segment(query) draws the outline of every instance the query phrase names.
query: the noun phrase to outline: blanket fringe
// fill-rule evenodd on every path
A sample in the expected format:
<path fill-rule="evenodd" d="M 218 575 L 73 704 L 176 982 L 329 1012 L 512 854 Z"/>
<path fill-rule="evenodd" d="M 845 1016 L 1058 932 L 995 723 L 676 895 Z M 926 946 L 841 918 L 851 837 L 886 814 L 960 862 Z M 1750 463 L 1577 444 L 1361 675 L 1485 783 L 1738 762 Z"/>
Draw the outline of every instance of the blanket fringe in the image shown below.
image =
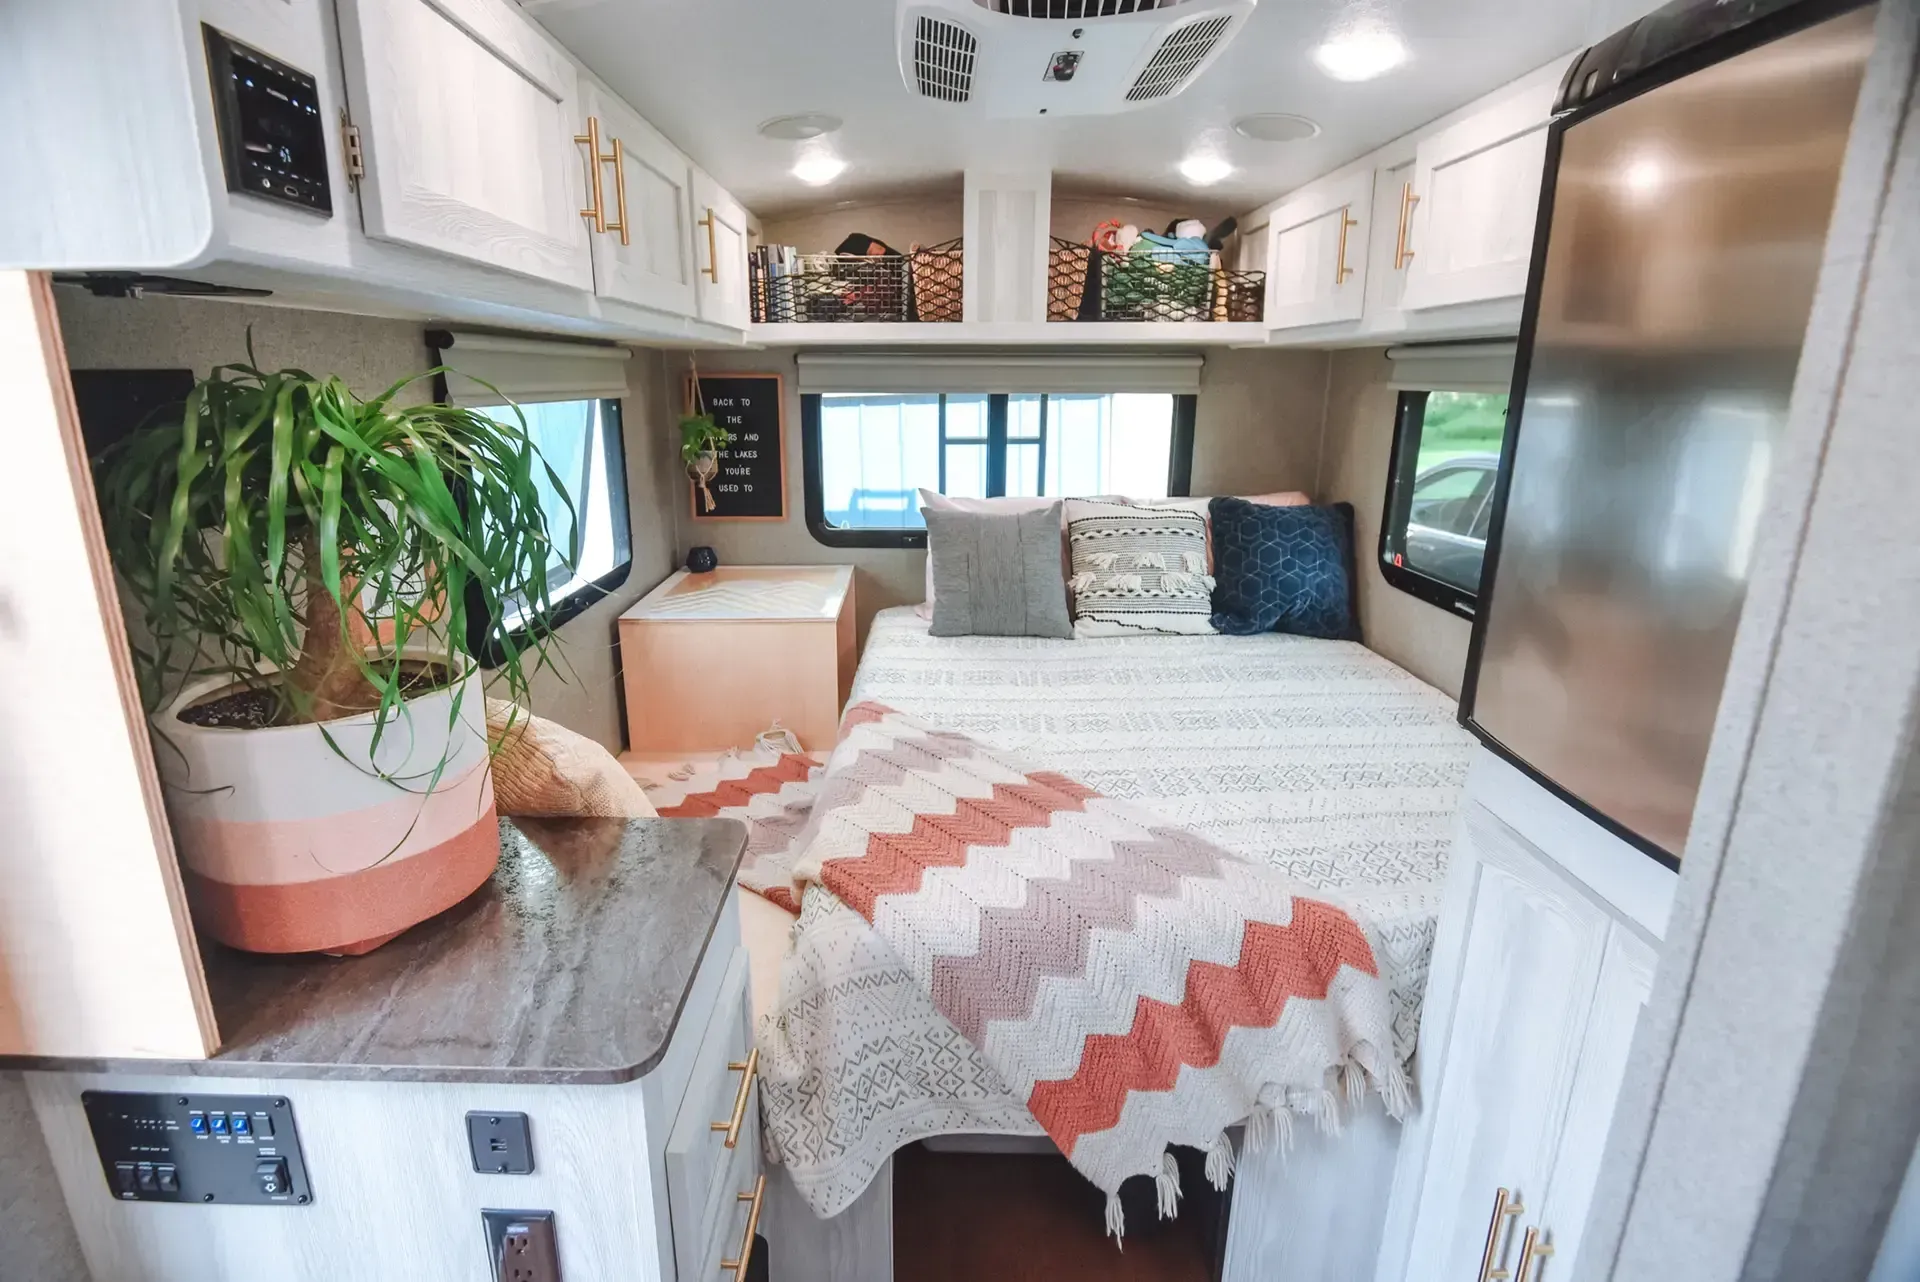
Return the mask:
<path fill-rule="evenodd" d="M 1223 1192 L 1227 1189 L 1234 1170 L 1235 1158 L 1232 1142 L 1224 1131 L 1217 1135 L 1209 1147 L 1205 1162 L 1205 1175 L 1213 1188 Z"/>
<path fill-rule="evenodd" d="M 1177 1203 L 1181 1193 L 1178 1164 L 1171 1152 L 1162 1154 L 1162 1172 L 1155 1178 L 1158 1216 L 1162 1220 L 1173 1218 L 1177 1213 Z"/>
<path fill-rule="evenodd" d="M 1121 1243 L 1124 1231 L 1124 1214 L 1120 1197 L 1116 1191 L 1107 1195 L 1105 1214 L 1105 1226 L 1107 1235 L 1116 1240 L 1116 1245 L 1124 1249 Z"/>

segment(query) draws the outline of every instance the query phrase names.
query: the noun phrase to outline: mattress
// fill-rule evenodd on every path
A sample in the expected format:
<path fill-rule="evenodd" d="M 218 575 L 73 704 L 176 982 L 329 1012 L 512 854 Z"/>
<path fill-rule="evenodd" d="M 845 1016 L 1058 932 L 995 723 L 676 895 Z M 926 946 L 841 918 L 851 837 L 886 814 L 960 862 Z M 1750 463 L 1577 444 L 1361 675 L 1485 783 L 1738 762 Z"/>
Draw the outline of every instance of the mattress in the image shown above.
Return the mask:
<path fill-rule="evenodd" d="M 1471 746 L 1448 697 L 1358 644 L 1281 635 L 1087 639 L 935 638 L 910 608 L 879 613 L 856 676 L 852 701 L 871 699 L 1010 750 L 1032 767 L 1058 771 L 1107 795 L 1135 802 L 1244 856 L 1270 864 L 1349 910 L 1369 932 L 1395 998 L 1395 1046 L 1404 1061 L 1412 1055 L 1452 831 Z M 853 1202 L 892 1152 L 908 1142 L 942 1134 L 1037 1135 L 1041 1128 L 968 1042 L 938 1012 L 865 921 L 829 895 L 810 889 L 759 1038 L 768 1145 L 817 1214 L 832 1215 Z"/>

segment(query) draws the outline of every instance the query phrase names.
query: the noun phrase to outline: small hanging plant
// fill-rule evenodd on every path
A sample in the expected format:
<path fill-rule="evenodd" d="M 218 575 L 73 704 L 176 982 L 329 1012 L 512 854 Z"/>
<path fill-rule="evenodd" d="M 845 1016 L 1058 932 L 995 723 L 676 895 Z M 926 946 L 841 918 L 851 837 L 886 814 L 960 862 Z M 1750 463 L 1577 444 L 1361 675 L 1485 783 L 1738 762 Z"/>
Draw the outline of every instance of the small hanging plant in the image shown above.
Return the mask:
<path fill-rule="evenodd" d="M 683 416 L 680 421 L 681 455 L 688 474 L 698 488 L 705 513 L 715 511 L 716 504 L 708 485 L 718 474 L 718 451 L 731 446 L 733 435 L 716 423 L 711 413 L 705 410 L 697 367 L 689 356 L 690 384 L 695 412 Z"/>

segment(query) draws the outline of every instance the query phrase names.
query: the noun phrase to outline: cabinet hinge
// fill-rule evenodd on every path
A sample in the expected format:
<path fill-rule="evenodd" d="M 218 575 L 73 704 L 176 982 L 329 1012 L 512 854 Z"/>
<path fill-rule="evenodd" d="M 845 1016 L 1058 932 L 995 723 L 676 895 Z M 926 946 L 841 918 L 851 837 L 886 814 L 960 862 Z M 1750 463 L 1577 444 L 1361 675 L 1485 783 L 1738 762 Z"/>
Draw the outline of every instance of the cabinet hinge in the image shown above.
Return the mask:
<path fill-rule="evenodd" d="M 344 109 L 340 115 L 340 126 L 344 156 L 345 171 L 350 185 L 357 189 L 357 181 L 366 175 L 360 131 L 351 121 Z"/>

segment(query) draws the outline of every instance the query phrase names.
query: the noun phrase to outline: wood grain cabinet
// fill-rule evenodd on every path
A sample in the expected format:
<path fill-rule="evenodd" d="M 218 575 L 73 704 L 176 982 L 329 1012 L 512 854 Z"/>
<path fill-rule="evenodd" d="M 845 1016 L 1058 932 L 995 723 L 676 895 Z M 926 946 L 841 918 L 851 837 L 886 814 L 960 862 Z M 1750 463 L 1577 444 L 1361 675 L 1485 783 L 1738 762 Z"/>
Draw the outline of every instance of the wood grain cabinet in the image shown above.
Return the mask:
<path fill-rule="evenodd" d="M 583 209 L 595 215 L 581 215 L 591 231 L 593 287 L 599 297 L 684 316 L 697 314 L 691 162 L 622 101 L 590 81 L 583 86 L 584 133 L 575 137 L 582 163 Z"/>
<path fill-rule="evenodd" d="M 677 572 L 620 617 L 619 626 L 629 748 L 638 757 L 744 748 L 775 722 L 796 734 L 807 752 L 831 751 L 856 662 L 852 569 L 844 566 L 730 566 L 705 574 Z"/>
<path fill-rule="evenodd" d="M 594 283 L 586 229 L 581 218 L 573 141 L 583 114 L 575 65 L 506 0 L 342 0 L 338 6 L 349 100 L 364 152 L 361 210 L 370 235 L 585 290 Z"/>
<path fill-rule="evenodd" d="M 1368 248 L 1374 192 L 1371 171 L 1364 171 L 1314 184 L 1290 197 L 1274 209 L 1268 227 L 1270 246 L 1267 255 L 1269 301 L 1266 319 L 1276 327 L 1288 328 L 1342 321 L 1357 321 L 1362 317 L 1369 271 Z"/>
<path fill-rule="evenodd" d="M 1422 1109 L 1405 1128 L 1376 1282 L 1557 1282 L 1574 1276 L 1582 1233 L 1637 1020 L 1651 990 L 1656 954 L 1652 937 L 1478 799 L 1471 786 L 1460 824 L 1427 997 L 1418 1065 Z M 1617 841 L 1607 857 L 1646 859 Z"/>
<path fill-rule="evenodd" d="M 1536 75 L 1514 92 L 1419 141 L 1411 182 L 1418 201 L 1411 214 L 1409 247 L 1413 250 L 1401 306 L 1414 310 L 1519 296 L 1526 290 L 1552 103 L 1558 80 Z"/>
<path fill-rule="evenodd" d="M 746 210 L 723 188 L 700 169 L 692 171 L 692 201 L 698 310 L 701 320 L 744 329 L 752 318 L 747 274 L 749 239 Z"/>

